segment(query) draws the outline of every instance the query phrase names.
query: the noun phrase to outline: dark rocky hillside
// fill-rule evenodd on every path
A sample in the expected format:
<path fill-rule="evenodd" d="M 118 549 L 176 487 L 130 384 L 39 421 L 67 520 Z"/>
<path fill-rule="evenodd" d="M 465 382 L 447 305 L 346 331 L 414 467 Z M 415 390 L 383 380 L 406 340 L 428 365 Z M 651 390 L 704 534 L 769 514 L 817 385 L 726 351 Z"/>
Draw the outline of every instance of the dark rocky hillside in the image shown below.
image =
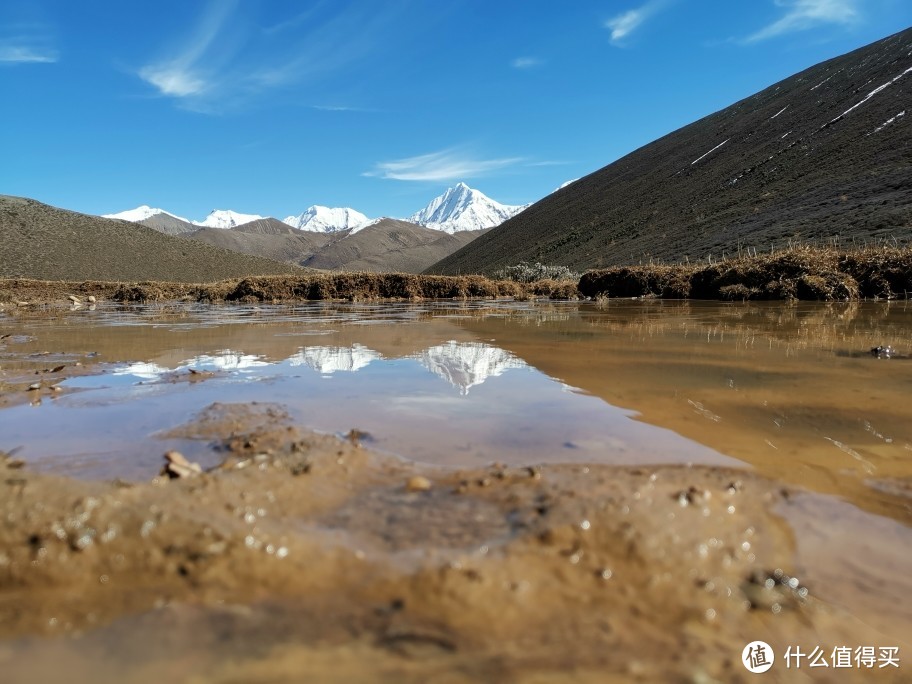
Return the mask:
<path fill-rule="evenodd" d="M 163 233 L 170 235 L 179 235 L 189 233 L 197 230 L 197 226 L 172 216 L 163 213 L 154 215 L 137 222 Z"/>
<path fill-rule="evenodd" d="M 235 227 L 234 230 L 247 233 L 269 235 L 286 235 L 299 234 L 301 231 L 275 218 L 270 217 L 256 220 Z"/>
<path fill-rule="evenodd" d="M 134 281 L 150 280 L 196 282 L 208 282 L 251 275 L 281 274 L 299 272 L 294 266 L 218 248 L 195 241 L 167 235 L 152 228 L 126 221 L 102 218 L 59 209 L 30 199 L 0 195 L 0 278 L 32 278 L 48 280 L 111 280 Z"/>
<path fill-rule="evenodd" d="M 429 269 L 431 273 L 485 273 L 526 260 L 586 269 L 613 265 L 717 259 L 751 248 L 762 252 L 794 242 L 817 243 L 833 242 L 843 249 L 878 241 L 906 243 L 912 240 L 912 28 L 858 50 L 814 66 L 729 107 L 659 139 L 547 197 Z"/>

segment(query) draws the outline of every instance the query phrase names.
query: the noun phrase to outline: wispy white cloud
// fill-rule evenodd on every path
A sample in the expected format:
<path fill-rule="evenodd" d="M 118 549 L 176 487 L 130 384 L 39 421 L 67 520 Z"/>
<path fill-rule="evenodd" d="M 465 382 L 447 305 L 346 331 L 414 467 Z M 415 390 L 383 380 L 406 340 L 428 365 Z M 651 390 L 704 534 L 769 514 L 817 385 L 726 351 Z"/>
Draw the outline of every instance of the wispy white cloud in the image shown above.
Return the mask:
<path fill-rule="evenodd" d="M 40 20 L 30 20 L 22 21 L 10 20 L 0 9 L 0 64 L 8 65 L 54 63 L 58 61 L 59 55 L 55 45 L 53 26 Z"/>
<path fill-rule="evenodd" d="M 773 0 L 777 6 L 785 8 L 785 14 L 777 20 L 745 38 L 743 42 L 751 43 L 769 39 L 788 33 L 810 29 L 823 24 L 838 24 L 847 25 L 856 22 L 860 17 L 858 6 L 860 0 Z"/>
<path fill-rule="evenodd" d="M 0 44 L 0 63 L 53 63 L 58 61 L 58 56 L 57 52 L 48 48 L 34 46 L 26 44 L 17 44 L 13 42 L 3 41 Z"/>
<path fill-rule="evenodd" d="M 475 158 L 453 147 L 440 151 L 376 164 L 374 169 L 361 175 L 407 181 L 444 181 L 463 180 L 485 176 L 518 164 L 525 160 L 521 157 L 486 159 Z"/>
<path fill-rule="evenodd" d="M 382 38 L 406 5 L 401 2 L 385 2 L 380 10 L 372 3 L 355 0 L 348 2 L 320 2 L 281 23 L 258 29 L 248 15 L 257 6 L 233 0 L 210 0 L 193 31 L 161 58 L 148 63 L 135 70 L 136 75 L 155 89 L 159 95 L 175 99 L 180 107 L 203 113 L 218 113 L 243 107 L 267 92 L 317 80 L 342 69 L 369 55 L 386 42 Z M 289 34 L 282 40 L 276 40 L 276 33 Z"/>
<path fill-rule="evenodd" d="M 362 113 L 369 112 L 375 112 L 380 111 L 375 109 L 345 105 L 311 105 L 311 108 L 319 111 L 336 112 L 358 112 Z"/>
<path fill-rule="evenodd" d="M 157 88 L 162 95 L 177 97 L 186 97 L 200 94 L 206 90 L 208 83 L 201 75 L 195 73 L 188 66 L 179 64 L 165 64 L 161 65 L 149 65 L 140 69 L 139 74 L 141 78 Z"/>
<path fill-rule="evenodd" d="M 518 69 L 528 69 L 540 66 L 544 63 L 542 59 L 534 57 L 518 57 L 511 61 L 511 67 Z"/>
<path fill-rule="evenodd" d="M 306 9 L 287 19 L 263 28 L 263 34 L 272 35 L 287 31 L 291 29 L 297 29 L 316 16 L 326 5 L 326 0 L 321 0 Z"/>
<path fill-rule="evenodd" d="M 573 162 L 561 160 L 546 160 L 542 161 L 527 162 L 524 166 L 531 167 L 543 167 L 558 166 L 567 165 L 573 163 Z"/>
<path fill-rule="evenodd" d="M 605 27 L 610 29 L 611 41 L 616 44 L 620 42 L 638 28 L 647 20 L 669 5 L 672 0 L 652 0 L 639 7 L 619 14 L 605 22 Z"/>
<path fill-rule="evenodd" d="M 358 108 L 351 107 L 347 106 L 337 105 L 312 105 L 312 108 L 317 110 L 324 111 L 342 112 L 347 111 L 359 111 Z"/>
<path fill-rule="evenodd" d="M 178 98 L 198 97 L 214 86 L 212 69 L 205 66 L 204 61 L 230 14 L 235 8 L 236 0 L 226 0 L 222 2 L 210 3 L 194 33 L 183 47 L 175 56 L 148 64 L 138 70 L 139 77 L 156 88 L 162 95 Z"/>

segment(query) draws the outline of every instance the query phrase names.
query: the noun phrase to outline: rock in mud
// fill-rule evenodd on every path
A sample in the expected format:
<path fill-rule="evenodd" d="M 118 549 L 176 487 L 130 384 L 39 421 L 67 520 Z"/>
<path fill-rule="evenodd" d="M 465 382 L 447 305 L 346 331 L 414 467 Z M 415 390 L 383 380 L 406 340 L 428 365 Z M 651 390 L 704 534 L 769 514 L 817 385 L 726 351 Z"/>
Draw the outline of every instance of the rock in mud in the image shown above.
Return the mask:
<path fill-rule="evenodd" d="M 410 492 L 417 492 L 428 491 L 432 488 L 432 484 L 430 480 L 423 476 L 417 475 L 409 478 L 406 483 L 406 489 Z"/>
<path fill-rule="evenodd" d="M 197 476 L 202 473 L 202 469 L 198 463 L 190 463 L 179 451 L 172 451 L 165 452 L 164 457 L 167 462 L 160 474 L 165 475 L 172 479 L 191 477 Z"/>

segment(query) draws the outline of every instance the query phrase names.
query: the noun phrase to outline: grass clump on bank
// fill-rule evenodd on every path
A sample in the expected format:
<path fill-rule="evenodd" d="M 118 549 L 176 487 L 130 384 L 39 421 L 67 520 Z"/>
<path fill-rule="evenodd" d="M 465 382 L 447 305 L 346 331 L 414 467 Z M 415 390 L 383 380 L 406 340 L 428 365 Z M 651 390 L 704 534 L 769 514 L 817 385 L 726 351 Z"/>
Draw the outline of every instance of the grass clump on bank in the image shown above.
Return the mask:
<path fill-rule="evenodd" d="M 0 281 L 0 302 L 27 302 L 31 303 L 66 300 L 69 295 L 89 296 L 127 303 L 175 300 L 210 302 L 276 302 L 334 300 L 397 300 L 499 298 L 529 299 L 533 298 L 574 299 L 579 297 L 576 280 L 544 280 L 528 283 L 492 279 L 482 276 L 431 276 L 396 273 L 308 273 L 299 275 L 261 276 L 207 283 L 142 282 L 126 283 L 98 281 L 72 282 L 17 279 Z"/>
<path fill-rule="evenodd" d="M 531 299 L 538 298 L 562 299 L 626 297 L 721 300 L 803 300 L 834 301 L 908 298 L 912 290 L 912 248 L 877 246 L 846 252 L 834 248 L 801 246 L 772 254 L 741 256 L 711 264 L 691 265 L 647 265 L 611 268 L 587 272 L 577 280 L 543 278 L 529 282 L 473 276 L 439 276 L 392 273 L 311 273 L 296 275 L 261 276 L 207 283 L 144 282 L 0 280 L 0 303 L 63 301 L 70 295 L 95 297 L 128 303 L 176 300 L 210 302 L 279 302 L 329 300 L 399 300 L 497 298 Z"/>
<path fill-rule="evenodd" d="M 650 265 L 631 267 L 618 267 L 587 272 L 579 281 L 579 292 L 586 297 L 646 297 L 736 300 L 806 300 L 835 301 L 865 298 L 907 298 L 912 289 L 912 248 L 888 247 L 869 247 L 850 252 L 841 252 L 833 248 L 817 247 L 793 247 L 780 253 L 738 257 L 707 265 Z"/>

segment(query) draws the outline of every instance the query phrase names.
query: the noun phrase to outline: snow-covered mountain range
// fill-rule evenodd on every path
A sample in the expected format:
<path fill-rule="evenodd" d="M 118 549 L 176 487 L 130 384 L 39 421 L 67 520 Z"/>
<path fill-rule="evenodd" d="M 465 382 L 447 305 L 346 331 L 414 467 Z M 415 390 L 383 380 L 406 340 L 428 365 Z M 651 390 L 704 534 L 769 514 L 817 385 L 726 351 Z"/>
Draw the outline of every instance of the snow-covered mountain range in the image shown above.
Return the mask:
<path fill-rule="evenodd" d="M 406 220 L 434 229 L 450 233 L 491 228 L 499 225 L 530 205 L 502 205 L 464 183 L 459 183 L 432 200 L 424 209 L 413 214 Z M 356 232 L 376 222 L 362 213 L 350 208 L 335 208 L 313 205 L 299 215 L 286 217 L 283 222 L 292 227 L 306 231 L 328 233 L 347 231 Z M 135 209 L 103 216 L 109 218 L 140 222 L 161 214 L 184 222 L 191 226 L 229 229 L 265 217 L 260 215 L 239 213 L 231 210 L 213 210 L 203 221 L 192 221 L 163 210 L 144 205 Z"/>
<path fill-rule="evenodd" d="M 282 221 L 288 225 L 302 230 L 326 233 L 331 233 L 351 229 L 355 231 L 371 222 L 367 216 L 351 208 L 333 208 L 317 205 L 310 207 L 304 212 L 297 216 L 289 216 Z"/>
<path fill-rule="evenodd" d="M 529 205 L 503 205 L 491 199 L 479 191 L 471 188 L 464 183 L 459 183 L 431 201 L 425 208 L 409 217 L 409 221 L 450 233 L 466 230 L 478 230 L 497 226 L 521 211 Z"/>
<path fill-rule="evenodd" d="M 152 208 L 147 205 L 143 205 L 134 209 L 112 214 L 104 214 L 104 218 L 120 219 L 135 222 L 139 222 L 160 215 L 165 215 L 194 226 L 229 229 L 256 220 L 263 219 L 263 216 L 251 214 L 244 214 L 228 210 L 214 210 L 202 221 L 192 221 L 159 208 Z"/>

